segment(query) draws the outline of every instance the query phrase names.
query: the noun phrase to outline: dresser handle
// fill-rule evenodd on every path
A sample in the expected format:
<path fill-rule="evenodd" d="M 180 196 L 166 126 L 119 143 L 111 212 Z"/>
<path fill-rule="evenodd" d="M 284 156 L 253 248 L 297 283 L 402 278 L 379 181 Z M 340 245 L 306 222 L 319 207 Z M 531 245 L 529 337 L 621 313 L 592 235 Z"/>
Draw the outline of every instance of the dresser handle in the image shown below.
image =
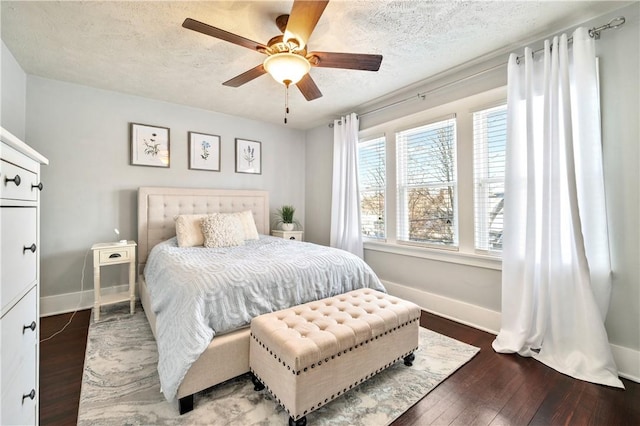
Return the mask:
<path fill-rule="evenodd" d="M 16 175 L 15 177 L 11 179 L 5 176 L 5 184 L 7 184 L 9 182 L 14 182 L 16 186 L 19 186 L 21 183 L 21 179 L 19 175 Z"/>
<path fill-rule="evenodd" d="M 296 238 L 295 236 L 292 236 L 288 239 L 293 240 L 297 239 Z"/>
<path fill-rule="evenodd" d="M 31 186 L 32 190 L 35 188 L 36 188 L 40 191 L 44 190 L 43 189 L 43 185 L 41 182 L 37 185 L 32 184 Z"/>
<path fill-rule="evenodd" d="M 36 323 L 35 321 L 31 321 L 33 322 L 29 325 L 24 325 L 23 328 L 23 334 L 27 329 L 31 329 L 31 331 L 35 331 L 36 327 Z"/>
<path fill-rule="evenodd" d="M 32 244 L 32 245 L 28 247 L 26 246 L 23 247 L 23 254 L 28 250 L 29 250 L 33 253 L 35 253 L 36 249 L 37 248 L 35 243 Z"/>
<path fill-rule="evenodd" d="M 35 397 L 35 389 L 33 389 L 27 394 L 23 394 L 22 398 L 22 402 L 24 405 L 24 401 L 26 398 L 30 398 L 32 401 Z"/>
<path fill-rule="evenodd" d="M 114 253 L 110 255 L 109 254 L 109 258 L 120 258 L 121 256 L 121 254 L 119 253 Z"/>

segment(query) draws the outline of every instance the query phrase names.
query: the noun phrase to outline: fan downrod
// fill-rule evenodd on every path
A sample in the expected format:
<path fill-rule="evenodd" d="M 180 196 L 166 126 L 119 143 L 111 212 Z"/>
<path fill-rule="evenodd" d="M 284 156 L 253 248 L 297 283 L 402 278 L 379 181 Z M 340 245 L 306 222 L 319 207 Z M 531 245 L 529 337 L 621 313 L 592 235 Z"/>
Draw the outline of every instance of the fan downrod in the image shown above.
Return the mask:
<path fill-rule="evenodd" d="M 282 14 L 284 15 L 280 15 L 276 18 L 275 22 L 279 30 L 283 33 L 285 32 L 288 22 L 289 18 L 289 14 Z"/>

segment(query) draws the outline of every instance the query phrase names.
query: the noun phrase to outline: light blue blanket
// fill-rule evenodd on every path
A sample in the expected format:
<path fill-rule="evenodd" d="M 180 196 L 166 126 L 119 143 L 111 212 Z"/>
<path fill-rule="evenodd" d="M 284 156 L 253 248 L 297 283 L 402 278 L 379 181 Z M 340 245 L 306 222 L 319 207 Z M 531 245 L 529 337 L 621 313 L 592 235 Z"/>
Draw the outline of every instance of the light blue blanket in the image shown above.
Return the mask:
<path fill-rule="evenodd" d="M 260 240 L 247 241 L 244 246 L 225 248 L 178 248 L 175 237 L 155 246 L 150 253 L 144 273 L 150 296 L 152 308 L 157 317 L 156 332 L 159 355 L 158 369 L 162 391 L 169 402 L 174 399 L 179 385 L 190 367 L 207 347 L 214 336 L 246 326 L 255 316 L 364 287 L 385 291 L 384 287 L 369 266 L 356 256 L 344 251 L 313 244 L 260 235 Z"/>

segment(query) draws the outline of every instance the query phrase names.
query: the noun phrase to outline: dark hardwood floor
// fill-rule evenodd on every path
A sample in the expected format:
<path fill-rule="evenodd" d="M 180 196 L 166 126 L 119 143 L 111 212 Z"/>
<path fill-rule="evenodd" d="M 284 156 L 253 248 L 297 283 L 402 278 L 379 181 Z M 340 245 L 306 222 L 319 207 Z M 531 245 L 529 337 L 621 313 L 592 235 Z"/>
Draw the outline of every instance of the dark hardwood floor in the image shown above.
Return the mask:
<path fill-rule="evenodd" d="M 476 356 L 392 424 L 396 426 L 407 425 L 599 425 L 640 425 L 640 384 L 623 379 L 625 391 L 587 383 L 563 375 L 534 360 L 513 355 L 496 354 L 490 346 L 495 336 L 428 313 L 423 313 L 421 324 L 427 328 L 481 348 Z M 40 421 L 42 425 L 72 425 L 76 423 L 90 311 L 86 310 L 78 313 L 64 332 L 41 344 L 40 397 Z M 41 318 L 41 340 L 58 330 L 68 321 L 70 314 Z"/>

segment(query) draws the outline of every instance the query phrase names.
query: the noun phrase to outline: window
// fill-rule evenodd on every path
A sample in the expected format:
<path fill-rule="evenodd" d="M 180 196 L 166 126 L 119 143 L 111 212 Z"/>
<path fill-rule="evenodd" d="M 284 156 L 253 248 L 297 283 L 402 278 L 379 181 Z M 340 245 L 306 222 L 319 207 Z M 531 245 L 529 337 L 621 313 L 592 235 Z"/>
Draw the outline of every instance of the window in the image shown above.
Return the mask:
<path fill-rule="evenodd" d="M 368 250 L 496 269 L 501 269 L 506 139 L 506 100 L 507 86 L 472 95 L 360 129 L 359 161 L 362 231 L 365 238 L 364 247 Z"/>
<path fill-rule="evenodd" d="M 402 241 L 455 247 L 458 243 L 457 227 L 456 148 L 456 124 L 455 117 L 396 133 L 397 185 L 398 209 L 397 222 L 397 240 Z"/>
<path fill-rule="evenodd" d="M 475 246 L 477 250 L 500 252 L 502 247 L 505 165 L 506 123 L 507 112 L 506 105 L 487 109 L 473 113 L 474 154 L 475 230 Z"/>
<path fill-rule="evenodd" d="M 358 148 L 358 173 L 361 211 L 362 233 L 364 237 L 380 239 L 385 239 L 385 206 L 386 184 L 386 169 L 385 165 L 386 145 L 384 136 L 374 139 L 360 142 Z"/>

